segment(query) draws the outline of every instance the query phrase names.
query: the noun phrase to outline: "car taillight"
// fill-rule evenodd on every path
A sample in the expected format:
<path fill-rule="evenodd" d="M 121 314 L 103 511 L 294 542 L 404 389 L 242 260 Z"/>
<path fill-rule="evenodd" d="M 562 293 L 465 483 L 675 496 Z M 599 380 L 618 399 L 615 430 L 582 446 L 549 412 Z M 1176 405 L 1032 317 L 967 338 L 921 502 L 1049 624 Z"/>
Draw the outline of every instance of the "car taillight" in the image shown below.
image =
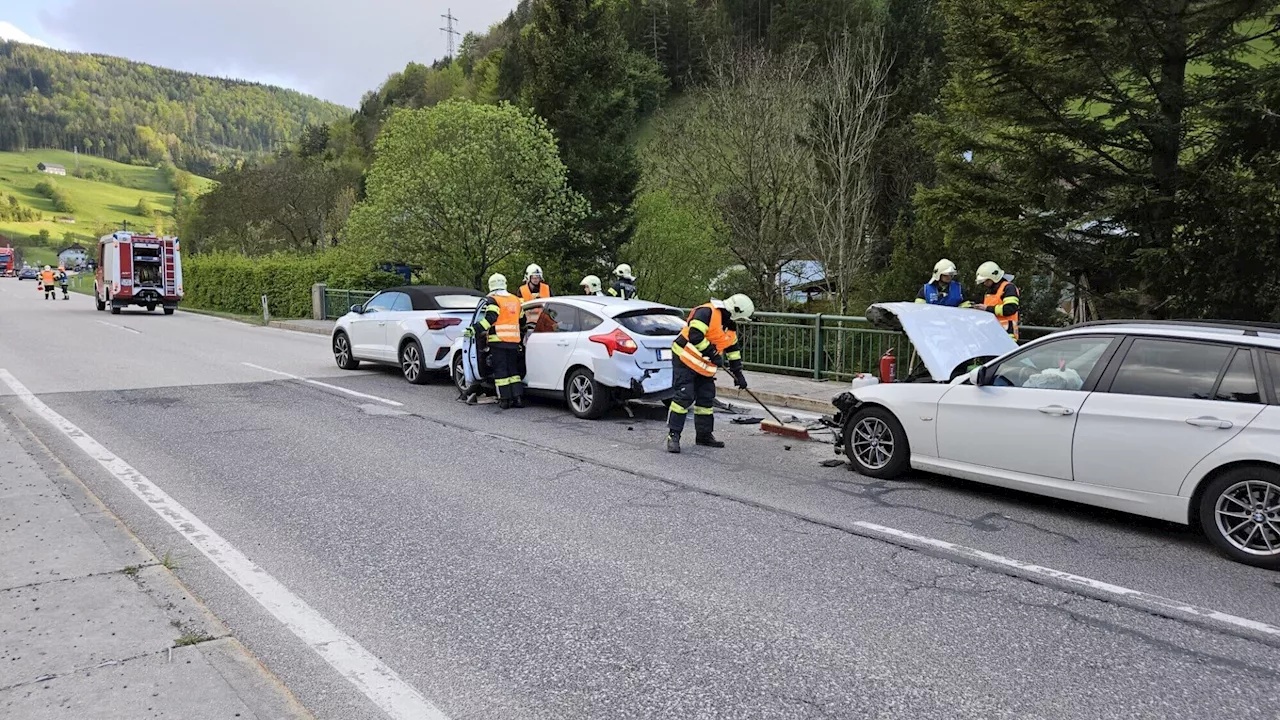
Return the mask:
<path fill-rule="evenodd" d="M 634 354 L 638 348 L 636 342 L 626 333 L 620 329 L 616 329 L 612 332 L 607 334 L 589 336 L 589 340 L 605 345 L 608 354 L 611 358 L 615 351 L 625 354 Z"/>
<path fill-rule="evenodd" d="M 425 320 L 429 330 L 442 330 L 448 327 L 460 325 L 462 319 L 454 317 L 448 317 L 446 318 L 437 318 Z"/>

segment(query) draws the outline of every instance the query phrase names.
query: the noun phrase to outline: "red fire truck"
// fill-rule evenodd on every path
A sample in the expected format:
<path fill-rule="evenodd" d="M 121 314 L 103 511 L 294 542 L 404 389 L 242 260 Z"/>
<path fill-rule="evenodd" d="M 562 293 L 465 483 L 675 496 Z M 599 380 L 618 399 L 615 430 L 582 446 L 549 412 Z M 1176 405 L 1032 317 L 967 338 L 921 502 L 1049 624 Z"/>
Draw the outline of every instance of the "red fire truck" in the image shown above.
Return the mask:
<path fill-rule="evenodd" d="M 166 315 L 173 314 L 183 295 L 183 285 L 179 241 L 176 237 L 147 236 L 121 231 L 102 237 L 99 241 L 95 285 L 97 308 L 100 312 L 110 307 L 112 314 L 119 314 L 124 307 L 132 305 L 145 307 L 150 312 L 161 306 Z"/>
<path fill-rule="evenodd" d="M 0 277 L 11 275 L 16 275 L 17 265 L 17 257 L 13 248 L 7 245 L 7 242 L 0 244 Z"/>

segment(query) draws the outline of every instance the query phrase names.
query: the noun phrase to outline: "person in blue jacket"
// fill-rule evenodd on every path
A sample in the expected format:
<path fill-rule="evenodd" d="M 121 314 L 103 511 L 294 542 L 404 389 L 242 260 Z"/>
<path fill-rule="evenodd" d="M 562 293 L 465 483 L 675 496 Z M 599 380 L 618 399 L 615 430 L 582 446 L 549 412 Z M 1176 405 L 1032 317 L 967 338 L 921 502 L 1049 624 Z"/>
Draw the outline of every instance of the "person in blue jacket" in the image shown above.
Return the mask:
<path fill-rule="evenodd" d="M 954 279 L 957 272 L 956 266 L 951 261 L 944 258 L 935 264 L 931 281 L 923 285 L 914 302 L 956 307 L 967 308 L 972 307 L 972 303 L 964 299 L 960 283 Z"/>

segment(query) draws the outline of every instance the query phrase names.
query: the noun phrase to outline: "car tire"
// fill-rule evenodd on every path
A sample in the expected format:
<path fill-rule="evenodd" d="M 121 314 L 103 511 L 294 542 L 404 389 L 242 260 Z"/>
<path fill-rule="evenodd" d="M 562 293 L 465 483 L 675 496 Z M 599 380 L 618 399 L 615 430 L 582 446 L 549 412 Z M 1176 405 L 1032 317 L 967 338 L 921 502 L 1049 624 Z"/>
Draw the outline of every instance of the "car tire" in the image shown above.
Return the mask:
<path fill-rule="evenodd" d="M 173 315 L 176 309 L 171 307 L 167 307 L 163 309 L 163 311 L 165 315 Z"/>
<path fill-rule="evenodd" d="M 122 312 L 122 307 L 113 304 L 110 309 L 110 313 L 113 315 L 120 315 Z"/>
<path fill-rule="evenodd" d="M 450 362 L 450 378 L 460 394 L 464 393 L 467 388 L 467 384 L 463 362 L 463 352 L 455 352 Z"/>
<path fill-rule="evenodd" d="M 419 385 L 427 383 L 427 374 L 424 363 L 422 347 L 418 341 L 412 339 L 403 344 L 399 352 L 399 361 L 403 377 L 411 384 Z"/>
<path fill-rule="evenodd" d="M 1238 466 L 1211 479 L 1200 496 L 1198 515 L 1201 530 L 1220 552 L 1239 563 L 1280 571 L 1280 470 L 1262 465 Z"/>
<path fill-rule="evenodd" d="M 596 381 L 592 372 L 585 368 L 579 367 L 572 370 L 566 378 L 564 393 L 566 403 L 573 414 L 580 419 L 600 419 L 611 408 L 612 395 L 609 389 Z"/>
<path fill-rule="evenodd" d="M 867 476 L 883 479 L 891 479 L 900 475 L 909 468 L 909 448 L 904 428 L 892 413 L 880 406 L 864 406 L 851 416 L 844 429 L 844 454 L 848 458 L 851 469 Z"/>
<path fill-rule="evenodd" d="M 334 334 L 331 344 L 335 362 L 340 369 L 349 370 L 357 369 L 361 362 L 354 357 L 353 352 L 349 338 L 345 332 L 340 331 Z"/>
<path fill-rule="evenodd" d="M 106 302 L 97 297 L 95 292 L 95 299 L 96 307 L 97 311 L 105 311 L 106 307 Z"/>

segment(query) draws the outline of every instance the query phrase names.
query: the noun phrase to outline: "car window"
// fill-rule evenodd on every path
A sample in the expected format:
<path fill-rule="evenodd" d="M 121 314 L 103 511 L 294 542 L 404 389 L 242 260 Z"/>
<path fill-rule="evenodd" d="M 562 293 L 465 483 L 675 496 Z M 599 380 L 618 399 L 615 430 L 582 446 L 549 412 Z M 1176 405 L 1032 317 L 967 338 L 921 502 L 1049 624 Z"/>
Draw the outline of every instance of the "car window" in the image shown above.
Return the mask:
<path fill-rule="evenodd" d="M 364 310 L 366 313 L 373 312 L 386 311 L 391 309 L 399 293 L 381 293 L 367 301 L 364 305 Z"/>
<path fill-rule="evenodd" d="M 534 333 L 561 332 L 575 332 L 579 331 L 579 325 L 576 308 L 570 306 L 553 303 L 549 303 L 544 306 L 534 328 Z"/>
<path fill-rule="evenodd" d="M 434 299 L 439 308 L 445 310 L 466 310 L 475 308 L 481 298 L 470 295 L 435 295 Z"/>
<path fill-rule="evenodd" d="M 614 317 L 626 329 L 637 334 L 645 336 L 655 336 L 678 335 L 682 330 L 685 323 L 684 314 L 677 310 L 657 308 L 630 312 Z"/>
<path fill-rule="evenodd" d="M 1280 399 L 1280 353 L 1268 352 L 1266 355 L 1270 371 L 1270 377 L 1275 399 Z"/>
<path fill-rule="evenodd" d="M 1110 337 L 1071 337 L 1043 343 L 1007 359 L 996 367 L 993 384 L 999 386 L 1075 390 L 1080 390 L 1109 346 L 1115 339 Z"/>
<path fill-rule="evenodd" d="M 1193 399 L 1209 399 L 1218 377 L 1233 351 L 1230 346 L 1143 338 L 1134 341 L 1119 368 L 1110 389 L 1110 393 Z"/>
<path fill-rule="evenodd" d="M 1251 403 L 1258 403 L 1262 401 L 1254 370 L 1252 351 L 1245 349 L 1238 349 L 1214 394 L 1215 400 Z"/>
<path fill-rule="evenodd" d="M 588 311 L 578 308 L 579 331 L 588 331 L 593 330 L 603 322 L 602 318 Z"/>
<path fill-rule="evenodd" d="M 401 293 L 395 293 L 396 297 L 393 305 L 391 309 L 394 311 L 412 311 L 412 305 L 411 300 L 407 294 Z"/>

